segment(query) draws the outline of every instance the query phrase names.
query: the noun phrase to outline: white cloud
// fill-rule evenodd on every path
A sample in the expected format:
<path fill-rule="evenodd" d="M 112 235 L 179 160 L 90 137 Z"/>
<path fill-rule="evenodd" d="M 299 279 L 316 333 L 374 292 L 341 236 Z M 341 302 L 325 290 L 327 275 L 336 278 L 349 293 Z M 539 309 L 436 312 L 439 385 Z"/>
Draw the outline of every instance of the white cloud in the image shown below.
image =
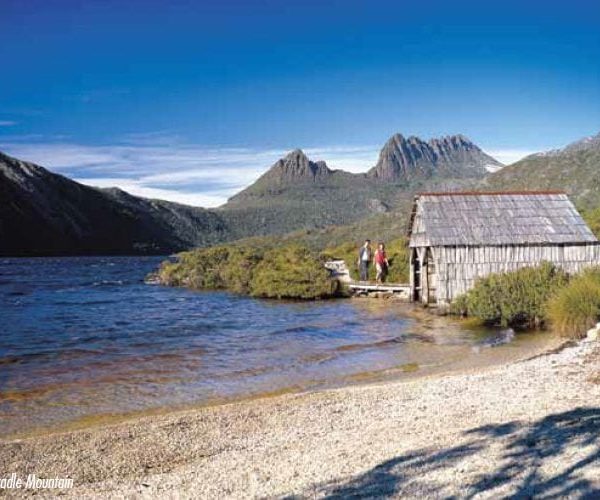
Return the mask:
<path fill-rule="evenodd" d="M 17 122 L 9 120 L 0 120 L 0 127 L 8 127 L 13 126 L 17 124 Z"/>
<path fill-rule="evenodd" d="M 226 199 L 226 194 L 196 192 L 190 193 L 180 192 L 175 190 L 154 188 L 144 185 L 143 182 L 130 179 L 114 178 L 75 178 L 74 180 L 83 184 L 100 188 L 105 188 L 118 187 L 132 195 L 146 198 L 170 201 L 193 206 L 210 207 L 221 205 Z"/>
<path fill-rule="evenodd" d="M 15 141 L 0 144 L 0 149 L 18 158 L 34 162 L 83 183 L 100 187 L 118 187 L 134 195 L 162 199 L 199 206 L 213 207 L 221 205 L 232 195 L 251 184 L 275 162 L 292 149 L 265 149 L 222 147 L 209 147 L 180 142 L 178 138 L 167 133 L 132 134 L 116 145 L 98 145 L 94 146 L 63 142 Z M 376 162 L 378 146 L 333 146 L 305 149 L 311 159 L 326 161 L 331 168 L 339 168 L 355 172 L 365 171 Z"/>
<path fill-rule="evenodd" d="M 0 150 L 19 158 L 36 163 L 86 184 L 101 187 L 118 187 L 134 195 L 168 200 L 196 206 L 213 207 L 221 205 L 232 195 L 251 184 L 276 161 L 294 148 L 264 149 L 233 147 L 211 147 L 186 143 L 166 131 L 147 134 L 131 134 L 115 145 L 84 145 L 57 140 L 44 142 L 42 137 L 0 143 Z M 333 146 L 308 148 L 303 151 L 312 159 L 326 161 L 329 167 L 354 172 L 364 172 L 376 163 L 381 145 L 335 145 Z M 509 164 L 533 152 L 528 150 L 512 149 L 491 149 L 486 151 L 503 163 Z"/>
<path fill-rule="evenodd" d="M 486 150 L 486 153 L 493 157 L 505 165 L 509 165 L 516 162 L 525 157 L 538 152 L 534 150 L 514 149 L 493 149 L 491 150 Z"/>

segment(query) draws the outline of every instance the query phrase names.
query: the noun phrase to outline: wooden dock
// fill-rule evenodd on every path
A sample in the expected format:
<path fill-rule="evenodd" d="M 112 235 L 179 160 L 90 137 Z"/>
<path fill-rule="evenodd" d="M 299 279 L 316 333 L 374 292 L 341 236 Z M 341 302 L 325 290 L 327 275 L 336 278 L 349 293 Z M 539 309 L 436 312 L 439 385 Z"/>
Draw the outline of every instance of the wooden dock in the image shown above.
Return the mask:
<path fill-rule="evenodd" d="M 376 296 L 386 294 L 396 295 L 407 300 L 410 298 L 410 284 L 400 284 L 386 283 L 380 284 L 365 282 L 351 282 L 347 286 L 353 294 L 357 295 Z"/>

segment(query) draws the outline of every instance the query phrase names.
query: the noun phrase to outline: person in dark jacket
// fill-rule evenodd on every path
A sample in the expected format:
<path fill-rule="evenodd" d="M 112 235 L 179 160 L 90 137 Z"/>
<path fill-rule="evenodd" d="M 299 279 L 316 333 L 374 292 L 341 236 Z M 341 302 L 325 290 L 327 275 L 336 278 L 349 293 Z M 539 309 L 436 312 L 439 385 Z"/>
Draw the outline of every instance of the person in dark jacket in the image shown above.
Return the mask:
<path fill-rule="evenodd" d="M 369 267 L 370 262 L 372 258 L 371 251 L 370 240 L 367 239 L 359 250 L 358 266 L 360 273 L 360 281 L 368 281 Z"/>

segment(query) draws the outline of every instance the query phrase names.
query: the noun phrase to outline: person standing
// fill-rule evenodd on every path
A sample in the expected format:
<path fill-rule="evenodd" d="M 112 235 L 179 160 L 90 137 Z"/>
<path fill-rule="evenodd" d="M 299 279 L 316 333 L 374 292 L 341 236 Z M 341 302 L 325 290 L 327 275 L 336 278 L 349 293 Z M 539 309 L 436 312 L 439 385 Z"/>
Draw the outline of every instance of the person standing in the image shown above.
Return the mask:
<path fill-rule="evenodd" d="M 376 268 L 376 281 L 380 284 L 384 282 L 388 272 L 389 264 L 385 250 L 385 244 L 382 242 L 380 242 L 376 251 L 374 255 L 374 260 Z"/>
<path fill-rule="evenodd" d="M 360 274 L 360 281 L 368 281 L 369 266 L 371 259 L 371 253 L 370 240 L 366 239 L 359 251 L 359 257 L 358 262 Z"/>

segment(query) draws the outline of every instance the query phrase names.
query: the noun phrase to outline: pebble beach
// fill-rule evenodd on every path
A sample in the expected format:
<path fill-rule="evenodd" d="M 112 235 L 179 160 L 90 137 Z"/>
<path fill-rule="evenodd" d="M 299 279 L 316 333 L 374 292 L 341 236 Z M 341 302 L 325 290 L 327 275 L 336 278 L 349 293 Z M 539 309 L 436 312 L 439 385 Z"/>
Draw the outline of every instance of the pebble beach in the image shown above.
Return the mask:
<path fill-rule="evenodd" d="M 0 448 L 0 470 L 8 475 L 73 478 L 73 488 L 61 490 L 3 490 L 0 495 L 63 495 L 80 498 L 164 497 L 181 498 L 345 498 L 350 497 L 457 498 L 494 498 L 510 496 L 564 496 L 576 498 L 600 494 L 600 345 L 596 342 L 583 342 L 509 364 L 415 379 L 272 397 L 225 405 L 143 417 L 71 431 L 3 441 Z"/>

